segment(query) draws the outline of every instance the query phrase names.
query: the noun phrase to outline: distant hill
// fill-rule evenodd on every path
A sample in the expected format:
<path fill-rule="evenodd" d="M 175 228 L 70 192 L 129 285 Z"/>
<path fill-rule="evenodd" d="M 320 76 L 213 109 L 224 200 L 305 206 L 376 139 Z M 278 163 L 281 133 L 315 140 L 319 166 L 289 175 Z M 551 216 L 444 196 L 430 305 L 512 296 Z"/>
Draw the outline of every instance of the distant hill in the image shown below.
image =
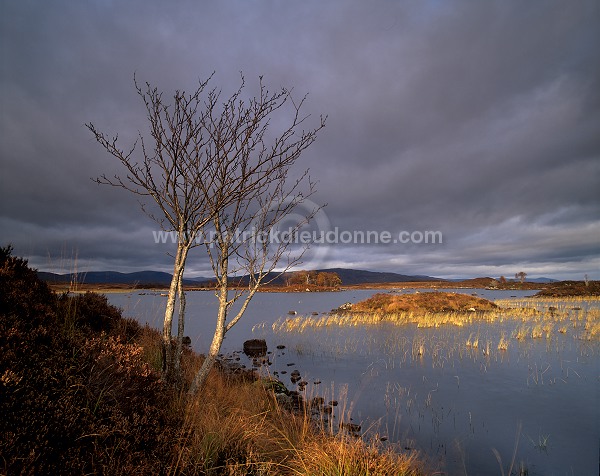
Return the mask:
<path fill-rule="evenodd" d="M 540 277 L 538 278 L 526 278 L 526 282 L 541 283 L 551 283 L 558 282 L 560 281 L 555 279 L 544 277 Z"/>
<path fill-rule="evenodd" d="M 442 279 L 423 275 L 406 275 L 390 272 L 378 272 L 363 270 L 359 270 L 340 268 L 331 268 L 327 269 L 317 270 L 324 272 L 335 272 L 340 276 L 343 285 L 362 284 L 388 283 L 395 282 L 410 282 L 433 281 L 443 281 Z"/>
<path fill-rule="evenodd" d="M 479 278 L 459 278 L 449 279 L 448 281 L 465 283 L 470 282 L 474 282 L 479 280 L 483 280 L 498 281 L 498 278 L 481 277 Z M 554 279 L 545 277 L 531 278 L 527 277 L 525 280 L 526 283 L 548 283 L 559 282 L 559 280 Z M 521 282 L 517 279 L 511 278 L 507 278 L 507 282 L 512 283 L 518 283 Z"/>
<path fill-rule="evenodd" d="M 92 271 L 85 273 L 76 273 L 58 274 L 38 271 L 38 275 L 42 280 L 54 283 L 65 283 L 76 282 L 80 284 L 146 284 L 169 285 L 173 276 L 169 273 L 154 271 L 143 271 L 128 273 L 123 273 L 112 271 Z M 199 278 L 195 278 L 191 280 L 184 279 L 184 284 L 198 284 L 207 279 Z"/>
<path fill-rule="evenodd" d="M 73 274 L 75 273 L 59 274 L 37 271 L 40 279 L 53 283 L 65 283 L 76 282 L 80 284 L 129 284 L 146 285 L 150 284 L 163 285 L 169 285 L 172 277 L 170 273 L 154 271 L 143 271 L 128 273 L 123 273 L 112 271 L 92 271 L 85 273 Z M 387 272 L 378 272 L 340 268 L 321 269 L 317 272 L 335 272 L 340 276 L 343 285 L 362 284 L 370 284 L 392 282 L 441 281 L 441 279 L 428 276 L 419 275 L 413 276 Z M 184 279 L 184 285 L 198 285 L 212 280 L 202 277 Z M 273 280 L 273 285 L 284 285 L 286 274 Z M 243 284 L 248 283 L 248 276 L 237 279 Z M 237 281 L 233 277 L 232 282 Z"/>

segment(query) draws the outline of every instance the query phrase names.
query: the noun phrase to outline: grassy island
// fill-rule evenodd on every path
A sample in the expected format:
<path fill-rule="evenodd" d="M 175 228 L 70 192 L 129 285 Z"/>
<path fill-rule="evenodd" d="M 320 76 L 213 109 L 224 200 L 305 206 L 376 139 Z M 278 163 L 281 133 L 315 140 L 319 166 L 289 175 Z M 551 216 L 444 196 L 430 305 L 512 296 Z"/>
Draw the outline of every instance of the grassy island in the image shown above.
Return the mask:
<path fill-rule="evenodd" d="M 367 299 L 352 306 L 352 312 L 372 312 L 395 313 L 404 312 L 424 314 L 431 313 L 465 312 L 482 311 L 491 311 L 497 309 L 498 306 L 492 302 L 485 299 L 460 293 L 438 292 L 427 292 L 423 293 L 403 294 L 378 293 Z"/>

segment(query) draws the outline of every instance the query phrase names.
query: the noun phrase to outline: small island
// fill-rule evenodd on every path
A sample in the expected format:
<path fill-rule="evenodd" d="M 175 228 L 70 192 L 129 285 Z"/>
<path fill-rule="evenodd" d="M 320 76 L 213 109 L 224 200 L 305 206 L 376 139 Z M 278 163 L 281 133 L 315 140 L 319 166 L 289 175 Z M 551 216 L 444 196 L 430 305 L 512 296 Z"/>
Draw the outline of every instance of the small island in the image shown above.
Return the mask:
<path fill-rule="evenodd" d="M 356 304 L 351 308 L 353 312 L 414 313 L 438 313 L 459 312 L 492 311 L 499 307 L 494 303 L 485 299 L 469 295 L 449 292 L 422 292 L 424 293 L 404 294 L 378 293 L 367 299 Z"/>

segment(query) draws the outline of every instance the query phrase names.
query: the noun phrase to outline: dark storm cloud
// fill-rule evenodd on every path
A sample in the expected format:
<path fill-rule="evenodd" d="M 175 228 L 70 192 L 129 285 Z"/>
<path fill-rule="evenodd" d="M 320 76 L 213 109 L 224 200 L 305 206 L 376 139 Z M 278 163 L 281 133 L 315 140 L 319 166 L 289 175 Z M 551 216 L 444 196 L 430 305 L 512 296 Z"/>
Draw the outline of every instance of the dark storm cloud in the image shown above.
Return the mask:
<path fill-rule="evenodd" d="M 259 74 L 272 89 L 291 86 L 299 97 L 308 91 L 307 112 L 329 114 L 328 127 L 301 160 L 320 184 L 316 202 L 325 203 L 331 225 L 347 230 L 440 230 L 444 236 L 443 245 L 401 244 L 332 247 L 323 264 L 442 276 L 509 275 L 519 272 L 581 279 L 585 273 L 598 277 L 600 142 L 600 52 L 599 7 L 595 1 L 395 2 L 229 2 L 24 2 L 1 2 L 0 147 L 2 165 L 0 222 L 2 243 L 10 241 L 37 266 L 45 268 L 73 253 L 90 269 L 169 269 L 168 246 L 154 244 L 151 233 L 158 227 L 140 212 L 136 199 L 119 190 L 96 185 L 88 178 L 120 172 L 118 164 L 97 145 L 83 124 L 90 122 L 109 134 L 118 133 L 124 148 L 146 127 L 143 107 L 133 88 L 133 75 L 166 91 L 191 88 L 216 70 L 214 81 L 227 94 L 239 85 L 239 71 L 244 71 L 249 86 L 255 88 Z M 190 274 L 203 274 L 208 268 L 198 252 L 190 264 Z"/>

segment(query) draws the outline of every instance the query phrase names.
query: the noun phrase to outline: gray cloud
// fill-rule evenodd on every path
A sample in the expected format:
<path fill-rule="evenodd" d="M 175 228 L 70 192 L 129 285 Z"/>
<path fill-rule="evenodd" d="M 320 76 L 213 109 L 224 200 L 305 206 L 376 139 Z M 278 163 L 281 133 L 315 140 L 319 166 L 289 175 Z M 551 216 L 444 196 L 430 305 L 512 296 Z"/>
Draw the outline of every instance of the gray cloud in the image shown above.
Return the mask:
<path fill-rule="evenodd" d="M 330 115 L 327 128 L 301 161 L 320 182 L 316 201 L 329 204 L 325 210 L 333 226 L 348 230 L 441 230 L 445 236 L 443 245 L 339 246 L 329 252 L 326 264 L 441 276 L 507 275 L 524 269 L 528 274 L 581 279 L 586 273 L 599 279 L 600 183 L 600 80 L 600 6 L 592 0 L 576 2 L 459 1 L 447 2 L 302 2 L 294 6 L 277 2 L 126 2 L 2 2 L 0 18 L 0 140 L 1 179 L 0 242 L 11 242 L 38 267 L 47 269 L 74 252 L 89 269 L 170 269 L 167 250 L 153 243 L 151 231 L 157 227 L 141 213 L 134 198 L 119 190 L 95 185 L 88 178 L 120 171 L 118 164 L 97 145 L 83 124 L 90 121 L 106 132 L 118 133 L 125 147 L 146 127 L 143 107 L 133 88 L 133 73 L 167 91 L 191 88 L 215 70 L 215 83 L 228 93 L 239 84 L 239 70 L 244 72 L 251 88 L 260 74 L 271 88 L 292 87 L 299 97 L 308 91 L 307 112 Z M 189 268 L 194 275 L 208 271 L 206 263 L 197 252 Z"/>

